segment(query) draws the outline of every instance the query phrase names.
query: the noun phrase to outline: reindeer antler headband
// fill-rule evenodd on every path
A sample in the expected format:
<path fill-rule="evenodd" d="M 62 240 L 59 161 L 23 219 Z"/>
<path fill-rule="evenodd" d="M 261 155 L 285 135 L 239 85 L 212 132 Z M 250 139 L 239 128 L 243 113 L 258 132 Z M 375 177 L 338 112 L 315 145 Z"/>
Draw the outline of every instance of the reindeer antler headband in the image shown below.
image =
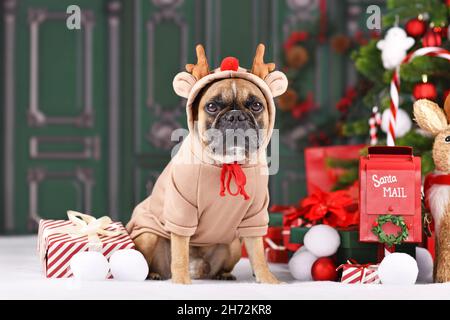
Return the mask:
<path fill-rule="evenodd" d="M 255 83 L 267 96 L 270 92 L 270 98 L 277 97 L 286 91 L 288 83 L 286 76 L 281 71 L 275 71 L 275 63 L 264 63 L 265 45 L 259 44 L 256 51 L 252 67 L 250 71 L 240 67 L 237 59 L 232 57 L 228 57 L 223 60 L 220 67 L 211 73 L 203 45 L 196 45 L 197 64 L 186 64 L 186 72 L 182 72 L 176 75 L 173 82 L 173 86 L 176 93 L 180 96 L 192 100 L 199 91 L 198 87 L 202 88 L 207 84 L 216 80 L 227 78 L 242 78 Z"/>

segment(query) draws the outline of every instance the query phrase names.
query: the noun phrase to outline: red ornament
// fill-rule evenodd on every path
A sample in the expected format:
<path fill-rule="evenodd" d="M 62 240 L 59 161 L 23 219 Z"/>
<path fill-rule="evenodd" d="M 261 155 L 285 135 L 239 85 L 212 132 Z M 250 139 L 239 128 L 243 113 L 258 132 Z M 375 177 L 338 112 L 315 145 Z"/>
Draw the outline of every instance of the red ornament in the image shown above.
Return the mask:
<path fill-rule="evenodd" d="M 316 281 L 336 281 L 337 279 L 337 275 L 336 266 L 332 258 L 326 257 L 321 257 L 323 258 L 318 258 L 314 263 L 311 270 L 312 278 Z"/>
<path fill-rule="evenodd" d="M 438 27 L 433 27 L 432 29 L 434 33 L 440 35 L 441 37 L 441 39 L 447 39 L 448 37 L 448 26 L 436 26 Z"/>
<path fill-rule="evenodd" d="M 432 29 L 428 30 L 422 39 L 422 43 L 423 47 L 440 47 L 442 43 L 442 39 L 441 32 L 442 31 L 436 32 Z"/>
<path fill-rule="evenodd" d="M 426 30 L 426 23 L 422 20 L 416 18 L 408 21 L 406 25 L 405 24 L 405 29 L 408 35 L 412 37 L 418 37 L 423 36 Z"/>
<path fill-rule="evenodd" d="M 239 61 L 237 58 L 233 57 L 227 57 L 223 59 L 220 67 L 221 71 L 225 71 L 228 70 L 233 71 L 237 71 L 239 67 Z"/>
<path fill-rule="evenodd" d="M 437 91 L 435 85 L 431 83 L 419 83 L 414 86 L 413 91 L 413 96 L 417 99 L 424 99 L 435 100 L 437 96 Z"/>

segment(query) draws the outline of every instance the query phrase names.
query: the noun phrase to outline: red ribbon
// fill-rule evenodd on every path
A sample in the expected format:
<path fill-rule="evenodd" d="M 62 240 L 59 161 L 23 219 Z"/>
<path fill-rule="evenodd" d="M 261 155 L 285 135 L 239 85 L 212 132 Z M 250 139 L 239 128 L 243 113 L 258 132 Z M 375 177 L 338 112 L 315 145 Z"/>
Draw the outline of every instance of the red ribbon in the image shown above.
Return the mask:
<path fill-rule="evenodd" d="M 283 225 L 291 227 L 300 226 L 308 224 L 312 225 L 319 224 L 326 224 L 335 227 L 345 228 L 354 225 L 358 225 L 359 221 L 359 213 L 357 209 L 357 205 L 349 190 L 342 190 L 331 192 L 325 192 L 317 188 L 312 195 L 301 200 L 299 206 L 283 206 L 275 205 L 270 208 L 270 212 L 279 212 L 283 213 Z"/>
<path fill-rule="evenodd" d="M 313 222 L 322 221 L 322 223 L 335 227 L 348 227 L 352 225 L 357 225 L 359 221 L 359 216 L 354 207 L 355 202 L 347 190 L 342 190 L 331 192 L 325 192 L 317 188 L 316 191 L 310 196 L 302 200 L 300 206 L 306 210 L 304 217 L 308 220 Z"/>
<path fill-rule="evenodd" d="M 220 179 L 221 183 L 220 188 L 220 196 L 225 196 L 226 189 L 230 195 L 235 196 L 239 195 L 239 194 L 243 195 L 245 200 L 247 200 L 250 198 L 245 190 L 246 180 L 246 176 L 242 169 L 240 165 L 236 163 L 230 164 L 223 164 Z M 237 191 L 234 193 L 231 191 L 230 186 L 231 180 L 234 176 L 235 183 L 237 187 Z M 225 183 L 225 180 L 228 172 L 228 177 Z"/>

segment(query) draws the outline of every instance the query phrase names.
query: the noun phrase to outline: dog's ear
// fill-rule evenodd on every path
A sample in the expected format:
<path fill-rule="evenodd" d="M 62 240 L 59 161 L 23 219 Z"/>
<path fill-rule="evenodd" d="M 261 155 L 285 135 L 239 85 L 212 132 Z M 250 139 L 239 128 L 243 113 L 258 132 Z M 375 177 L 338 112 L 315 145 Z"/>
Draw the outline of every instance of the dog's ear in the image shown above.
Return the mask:
<path fill-rule="evenodd" d="M 448 124 L 446 117 L 442 109 L 435 103 L 431 101 L 424 99 L 419 99 L 414 104 L 414 113 L 415 119 L 419 126 L 426 131 L 436 136 L 440 132 L 446 129 Z"/>
<path fill-rule="evenodd" d="M 175 77 L 173 81 L 173 86 L 174 90 L 178 96 L 185 98 L 188 98 L 190 92 L 192 88 L 196 82 L 196 78 L 192 75 L 190 73 L 184 72 L 179 72 Z"/>
<path fill-rule="evenodd" d="M 270 89 L 274 98 L 281 95 L 287 90 L 288 86 L 288 80 L 285 74 L 279 71 L 276 71 L 269 73 L 264 80 L 266 82 Z"/>

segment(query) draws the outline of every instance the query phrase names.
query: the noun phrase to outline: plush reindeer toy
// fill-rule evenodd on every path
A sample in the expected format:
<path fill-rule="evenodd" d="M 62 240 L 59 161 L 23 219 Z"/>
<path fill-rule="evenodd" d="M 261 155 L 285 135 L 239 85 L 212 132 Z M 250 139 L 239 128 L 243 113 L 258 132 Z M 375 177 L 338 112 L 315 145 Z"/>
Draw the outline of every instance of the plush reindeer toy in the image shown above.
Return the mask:
<path fill-rule="evenodd" d="M 435 166 L 435 171 L 426 178 L 425 185 L 425 193 L 433 218 L 436 234 L 435 282 L 446 282 L 450 281 L 450 128 L 449 124 L 450 120 L 450 96 L 446 99 L 444 111 L 436 104 L 428 100 L 423 99 L 415 102 L 414 107 L 414 115 L 419 126 L 424 130 L 433 135 L 435 139 L 432 153 Z"/>

